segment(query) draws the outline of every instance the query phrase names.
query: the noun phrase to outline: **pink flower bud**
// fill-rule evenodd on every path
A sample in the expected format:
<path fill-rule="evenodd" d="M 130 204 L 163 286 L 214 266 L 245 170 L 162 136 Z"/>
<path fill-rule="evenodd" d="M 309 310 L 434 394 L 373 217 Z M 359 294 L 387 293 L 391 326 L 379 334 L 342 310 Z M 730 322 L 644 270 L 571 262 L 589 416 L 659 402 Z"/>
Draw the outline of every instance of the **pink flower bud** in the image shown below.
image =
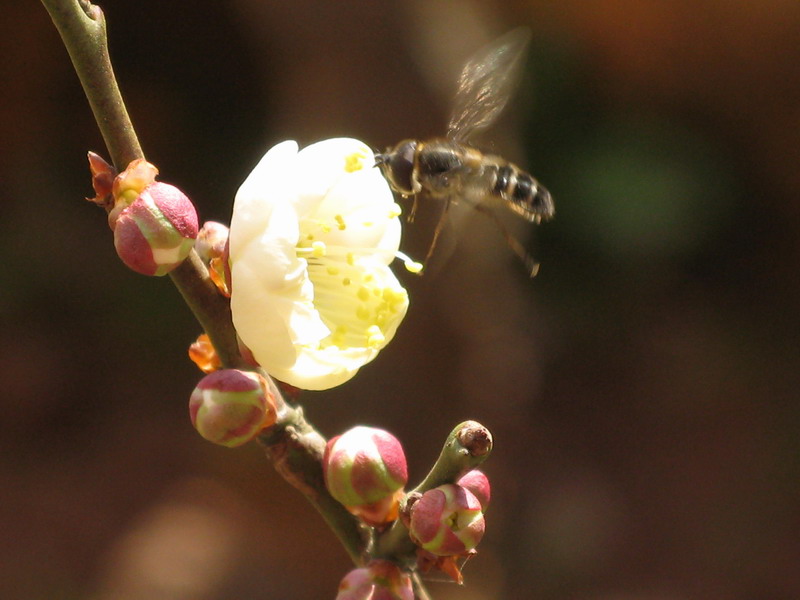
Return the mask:
<path fill-rule="evenodd" d="M 358 426 L 337 437 L 332 438 L 327 444 L 323 460 L 323 464 L 326 486 L 333 497 L 348 508 L 360 507 L 364 505 L 378 505 L 392 497 L 404 486 L 408 479 L 406 459 L 401 444 L 392 434 L 380 429 Z M 373 514 L 373 519 L 382 520 L 382 516 Z M 390 511 L 392 507 L 391 502 L 385 508 Z"/>
<path fill-rule="evenodd" d="M 413 586 L 409 575 L 401 570 L 395 563 L 383 560 L 374 560 L 365 567 L 354 569 L 344 577 L 340 584 L 336 600 L 414 600 Z"/>
<path fill-rule="evenodd" d="M 266 381 L 257 373 L 230 369 L 223 369 L 209 374 L 202 379 L 191 395 L 189 405 L 190 416 L 192 423 L 201 436 L 214 443 L 229 447 L 237 447 L 253 439 L 264 429 L 275 423 L 277 416 L 275 399 Z"/>
<path fill-rule="evenodd" d="M 206 220 L 199 232 L 195 244 L 195 249 L 201 259 L 208 268 L 210 277 L 222 295 L 230 297 L 228 258 L 228 248 L 229 228 L 221 223 Z"/>
<path fill-rule="evenodd" d="M 141 274 L 161 276 L 173 270 L 188 256 L 198 232 L 198 223 L 196 211 L 190 200 L 176 187 L 156 181 L 150 185 L 129 205 L 121 210 L 112 224 L 115 245 L 118 255 L 129 268 Z"/>
<path fill-rule="evenodd" d="M 229 228 L 225 225 L 221 223 L 213 221 L 205 221 L 198 233 L 195 248 L 201 259 L 207 266 L 211 259 L 221 257 L 225 250 L 229 234 Z"/>
<path fill-rule="evenodd" d="M 480 502 L 482 511 L 485 513 L 488 507 L 491 495 L 490 484 L 488 478 L 482 471 L 475 469 L 462 476 L 456 483 L 472 492 Z"/>
<path fill-rule="evenodd" d="M 445 484 L 424 493 L 411 509 L 410 534 L 413 540 L 424 549 L 437 556 L 445 556 L 461 554 L 472 550 L 478 543 L 484 534 L 485 524 L 479 500 L 468 490 L 457 484 Z"/>

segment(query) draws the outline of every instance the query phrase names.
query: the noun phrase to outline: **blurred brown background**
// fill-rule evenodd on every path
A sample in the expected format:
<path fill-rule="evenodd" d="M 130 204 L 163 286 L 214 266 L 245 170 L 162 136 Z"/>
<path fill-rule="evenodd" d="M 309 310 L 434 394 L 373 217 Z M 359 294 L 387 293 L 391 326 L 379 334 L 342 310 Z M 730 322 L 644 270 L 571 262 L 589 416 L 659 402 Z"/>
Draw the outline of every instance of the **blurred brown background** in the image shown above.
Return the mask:
<path fill-rule="evenodd" d="M 534 31 L 528 68 L 512 110 L 486 138 L 487 146 L 530 168 L 557 198 L 557 220 L 531 231 L 530 248 L 543 265 L 539 277 L 529 281 L 489 220 L 466 213 L 448 243 L 453 254 L 435 277 L 405 277 L 412 307 L 394 342 L 353 381 L 336 390 L 306 396 L 307 416 L 328 436 L 360 422 L 390 429 L 404 442 L 414 482 L 422 478 L 450 428 L 467 417 L 491 427 L 497 446 L 487 466 L 494 492 L 487 536 L 465 571 L 468 585 L 431 584 L 435 599 L 776 600 L 800 598 L 800 315 L 800 73 L 800 4 L 794 0 L 564 0 L 560 2 L 407 0 L 399 2 L 109 0 L 104 2 L 117 74 L 147 157 L 196 201 L 202 218 L 227 221 L 237 187 L 268 146 L 287 137 L 305 144 L 331 136 L 355 136 L 380 149 L 403 138 L 443 134 L 452 82 L 467 55 L 507 29 L 526 24 Z M 199 329 L 168 280 L 142 279 L 117 262 L 103 214 L 81 199 L 91 193 L 85 153 L 105 150 L 72 68 L 45 10 L 35 1 L 5 3 L 0 20 L 0 155 L 0 381 L 0 598 L 27 599 L 331 599 L 349 561 L 317 516 L 273 471 L 256 445 L 233 451 L 206 444 L 190 427 L 187 396 L 200 376 L 185 354 Z M 406 234 L 417 255 L 429 238 L 434 209 Z"/>

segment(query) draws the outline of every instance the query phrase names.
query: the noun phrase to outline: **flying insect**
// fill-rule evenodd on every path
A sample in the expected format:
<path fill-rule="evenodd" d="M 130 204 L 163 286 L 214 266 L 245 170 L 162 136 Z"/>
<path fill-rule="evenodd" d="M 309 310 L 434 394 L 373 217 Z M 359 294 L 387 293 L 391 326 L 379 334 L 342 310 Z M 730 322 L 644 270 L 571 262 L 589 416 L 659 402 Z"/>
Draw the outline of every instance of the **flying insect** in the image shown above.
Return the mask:
<path fill-rule="evenodd" d="M 461 71 L 446 137 L 424 141 L 408 139 L 376 155 L 376 163 L 394 191 L 404 197 L 415 197 L 409 220 L 413 220 L 419 196 L 423 195 L 444 201 L 443 212 L 435 231 L 425 262 L 432 256 L 450 204 L 462 200 L 494 219 L 512 250 L 521 258 L 533 277 L 539 266 L 521 245 L 506 229 L 484 201 L 492 197 L 501 198 L 509 209 L 529 222 L 537 223 L 554 217 L 554 204 L 551 195 L 537 180 L 521 168 L 497 155 L 482 152 L 469 142 L 472 136 L 495 122 L 507 104 L 516 86 L 530 39 L 530 31 L 526 28 L 517 28 L 502 36 L 470 58 Z"/>

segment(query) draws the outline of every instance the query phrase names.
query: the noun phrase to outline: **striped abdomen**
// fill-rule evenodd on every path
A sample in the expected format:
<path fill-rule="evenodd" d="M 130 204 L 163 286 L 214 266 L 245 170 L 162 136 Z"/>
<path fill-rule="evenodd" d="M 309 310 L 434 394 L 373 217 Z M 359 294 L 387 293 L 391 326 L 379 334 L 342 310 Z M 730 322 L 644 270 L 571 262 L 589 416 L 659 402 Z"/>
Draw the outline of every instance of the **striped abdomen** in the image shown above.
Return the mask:
<path fill-rule="evenodd" d="M 528 220 L 537 222 L 551 218 L 554 214 L 554 204 L 550 193 L 530 175 L 509 162 L 487 166 L 486 170 L 494 170 L 495 174 L 494 184 L 490 193 L 500 196 L 508 202 L 511 209 Z"/>

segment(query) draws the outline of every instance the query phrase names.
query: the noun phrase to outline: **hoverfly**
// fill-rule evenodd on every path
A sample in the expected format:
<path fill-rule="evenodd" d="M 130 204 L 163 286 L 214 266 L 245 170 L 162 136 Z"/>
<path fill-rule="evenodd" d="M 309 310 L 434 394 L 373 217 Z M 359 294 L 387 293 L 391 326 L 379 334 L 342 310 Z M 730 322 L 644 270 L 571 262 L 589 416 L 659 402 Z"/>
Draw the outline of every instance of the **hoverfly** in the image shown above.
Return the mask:
<path fill-rule="evenodd" d="M 468 60 L 461 72 L 446 137 L 425 141 L 408 139 L 376 155 L 376 163 L 395 192 L 404 197 L 415 196 L 409 219 L 413 221 L 418 195 L 422 194 L 445 201 L 444 207 L 425 260 L 429 259 L 435 247 L 450 204 L 461 198 L 494 219 L 512 250 L 522 259 L 533 277 L 539 266 L 521 245 L 505 228 L 493 212 L 481 202 L 490 197 L 500 197 L 509 209 L 528 221 L 538 223 L 554 216 L 554 206 L 551 194 L 528 173 L 497 155 L 483 153 L 467 142 L 473 134 L 490 126 L 500 115 L 515 88 L 530 39 L 530 31 L 526 28 L 518 28 L 502 36 Z"/>

